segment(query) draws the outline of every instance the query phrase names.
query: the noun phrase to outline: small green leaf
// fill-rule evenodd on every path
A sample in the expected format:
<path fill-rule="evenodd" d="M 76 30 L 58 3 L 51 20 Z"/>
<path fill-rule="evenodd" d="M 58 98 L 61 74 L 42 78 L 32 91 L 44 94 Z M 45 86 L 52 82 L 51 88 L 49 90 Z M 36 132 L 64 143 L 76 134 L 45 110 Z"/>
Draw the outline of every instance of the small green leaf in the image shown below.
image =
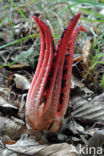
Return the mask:
<path fill-rule="evenodd" d="M 101 81 L 101 87 L 104 88 L 104 73 Z"/>
<path fill-rule="evenodd" d="M 34 51 L 34 46 L 31 47 L 31 48 L 26 51 L 21 52 L 20 54 L 15 57 L 15 61 L 18 62 L 23 63 L 24 62 L 33 68 L 34 66 L 35 61 L 36 61 L 35 57 L 38 56 L 39 53 L 35 50 Z"/>

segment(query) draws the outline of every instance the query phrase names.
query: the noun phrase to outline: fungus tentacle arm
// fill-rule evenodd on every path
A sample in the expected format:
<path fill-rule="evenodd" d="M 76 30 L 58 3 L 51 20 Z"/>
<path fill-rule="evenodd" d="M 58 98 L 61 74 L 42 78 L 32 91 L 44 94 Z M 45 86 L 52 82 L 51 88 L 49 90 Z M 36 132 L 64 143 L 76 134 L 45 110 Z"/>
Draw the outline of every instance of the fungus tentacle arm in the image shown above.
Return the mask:
<path fill-rule="evenodd" d="M 41 41 L 41 45 L 39 58 L 37 67 L 35 73 L 35 74 L 32 81 L 31 86 L 28 93 L 27 100 L 30 100 L 31 98 L 31 93 L 34 87 L 36 80 L 39 75 L 39 74 L 43 61 L 45 49 L 45 43 L 46 45 L 45 40 L 45 36 L 44 31 L 37 18 L 35 20 L 38 26 L 39 32 L 40 30 Z"/>
<path fill-rule="evenodd" d="M 69 41 L 69 45 L 67 50 L 66 52 L 67 54 L 65 59 L 66 63 L 64 64 L 63 71 L 63 77 L 62 77 L 64 81 L 65 84 L 64 85 L 63 87 L 62 85 L 61 92 L 63 95 L 62 99 L 62 103 L 59 103 L 59 104 L 56 116 L 59 117 L 64 116 L 66 112 L 68 105 L 69 98 L 71 85 L 71 81 L 72 69 L 73 58 L 74 48 L 77 36 L 79 31 L 84 31 L 86 30 L 82 27 L 84 26 L 80 26 L 76 28 L 73 32 L 71 36 Z"/>
<path fill-rule="evenodd" d="M 66 51 L 66 55 L 67 54 L 65 58 L 61 60 L 61 62 L 59 66 L 60 67 L 58 72 L 57 74 L 56 84 L 55 86 L 53 95 L 52 99 L 52 103 L 51 107 L 54 107 L 55 103 L 58 102 L 58 106 L 54 108 L 52 108 L 56 110 L 55 119 L 51 128 L 50 131 L 54 132 L 58 130 L 59 129 L 60 129 L 62 118 L 65 114 L 68 107 L 69 99 L 71 84 L 72 65 L 73 61 L 73 57 L 75 42 L 79 31 L 84 31 L 86 30 L 82 27 L 84 26 L 80 26 L 76 28 L 73 32 L 70 38 L 68 47 Z M 60 81 L 57 81 L 58 80 L 60 80 L 60 74 L 62 75 L 61 78 L 61 87 L 60 85 Z M 58 87 L 56 87 L 57 84 Z M 58 93 L 59 91 L 59 95 Z"/>
<path fill-rule="evenodd" d="M 41 52 L 41 55 L 44 55 L 40 57 L 40 60 L 37 71 L 36 76 L 34 76 L 33 82 L 30 89 L 31 91 L 29 92 L 26 104 L 26 117 L 28 124 L 34 128 L 34 129 L 38 127 L 38 117 L 40 113 L 39 112 L 39 107 L 42 97 L 44 93 L 44 90 L 47 79 L 51 65 L 53 56 L 53 43 L 51 42 L 52 40 L 52 36 L 48 27 L 45 23 L 41 23 L 43 22 L 34 17 L 36 21 L 40 27 L 42 29 L 39 29 L 42 34 L 43 32 L 42 36 L 44 33 L 45 42 L 44 47 L 42 47 L 43 52 Z M 46 49 L 43 49 L 44 48 Z"/>

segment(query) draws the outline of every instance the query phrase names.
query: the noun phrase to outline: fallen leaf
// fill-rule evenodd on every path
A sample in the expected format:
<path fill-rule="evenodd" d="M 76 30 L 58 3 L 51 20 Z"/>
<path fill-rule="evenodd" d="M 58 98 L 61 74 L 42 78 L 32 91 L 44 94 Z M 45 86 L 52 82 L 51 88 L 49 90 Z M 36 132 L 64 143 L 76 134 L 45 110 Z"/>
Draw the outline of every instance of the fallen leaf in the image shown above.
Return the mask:
<path fill-rule="evenodd" d="M 78 152 L 76 148 L 71 144 L 66 143 L 54 144 L 50 145 L 46 144 L 39 144 L 39 142 L 37 142 L 34 136 L 31 136 L 31 137 L 26 134 L 24 135 L 14 144 L 10 145 L 6 144 L 5 147 L 7 147 L 3 150 L 7 152 L 7 149 L 15 153 L 25 154 L 29 156 L 29 155 L 44 156 L 61 156 L 59 155 L 66 156 L 77 156 Z"/>
<path fill-rule="evenodd" d="M 80 156 L 85 156 L 83 155 L 90 156 L 102 156 L 103 155 L 103 151 L 104 137 L 104 130 L 99 130 L 94 133 L 94 134 L 85 146 L 81 145 L 80 146 L 79 150 Z"/>
<path fill-rule="evenodd" d="M 4 117 L 0 117 L 0 132 L 1 134 L 6 135 L 12 140 L 14 140 L 20 137 L 21 136 L 21 132 L 22 134 L 25 130 L 25 124 L 22 120 L 12 117 L 11 118 L 11 119 Z"/>
<path fill-rule="evenodd" d="M 19 74 L 14 74 L 15 77 L 14 80 L 16 84 L 16 87 L 19 89 L 24 90 L 28 90 L 30 87 L 30 83 L 28 79 L 26 77 Z"/>
<path fill-rule="evenodd" d="M 41 151 L 39 152 L 38 156 L 49 156 L 47 155 L 54 156 L 70 156 L 68 155 L 73 156 L 77 156 L 78 152 L 75 147 L 75 146 L 67 144 L 68 143 L 63 143 L 59 144 L 54 144 L 47 147 Z"/>
<path fill-rule="evenodd" d="M 1 96 L 0 97 L 0 107 L 4 107 L 6 109 L 16 109 L 17 111 L 18 108 L 12 104 L 11 104 L 7 101 Z"/>
<path fill-rule="evenodd" d="M 9 65 L 7 66 L 11 69 L 22 68 L 23 68 L 27 66 L 25 63 L 23 64 L 17 64 L 11 65 L 13 64 Z"/>
<path fill-rule="evenodd" d="M 103 102 L 104 96 L 104 92 L 103 94 L 98 96 L 99 97 L 96 97 L 89 102 L 83 95 L 77 95 L 72 98 L 72 105 L 73 109 L 72 116 L 76 118 L 89 119 L 93 121 L 104 121 L 104 100 Z M 101 99 L 101 100 L 98 99 L 102 98 Z"/>
<path fill-rule="evenodd" d="M 69 124 L 69 128 L 73 133 L 74 134 L 79 134 L 79 132 L 83 133 L 84 131 L 84 129 L 81 125 L 74 121 L 70 121 Z"/>
<path fill-rule="evenodd" d="M 90 147 L 95 147 L 95 148 L 99 147 L 103 147 L 102 146 L 104 143 L 104 130 L 98 130 L 98 132 L 97 130 L 89 141 L 88 144 Z"/>
<path fill-rule="evenodd" d="M 90 40 L 86 40 L 86 41 L 82 49 L 82 54 L 84 67 L 87 71 L 90 63 L 91 57 L 90 59 L 91 55 L 91 49 L 92 45 Z"/>

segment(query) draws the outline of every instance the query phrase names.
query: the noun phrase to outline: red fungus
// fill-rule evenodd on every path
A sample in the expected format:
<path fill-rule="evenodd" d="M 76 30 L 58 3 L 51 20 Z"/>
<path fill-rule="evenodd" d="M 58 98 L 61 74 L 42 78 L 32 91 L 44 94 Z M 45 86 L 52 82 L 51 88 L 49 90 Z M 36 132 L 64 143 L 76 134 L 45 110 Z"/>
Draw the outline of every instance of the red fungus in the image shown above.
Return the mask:
<path fill-rule="evenodd" d="M 85 31 L 85 29 L 81 26 L 80 26 L 76 28 L 75 27 L 81 14 L 79 13 L 70 21 L 67 27 L 64 31 L 58 43 L 55 50 L 53 39 L 50 30 L 46 24 L 41 20 L 34 16 L 35 17 L 33 17 L 37 24 L 40 32 L 41 38 L 41 47 L 39 59 L 37 67 L 30 89 L 28 93 L 26 104 L 26 112 L 25 110 L 26 120 L 27 124 L 34 130 L 39 130 L 46 129 L 50 131 L 54 132 L 58 131 L 61 127 L 61 125 L 62 119 L 66 112 L 68 106 L 69 96 L 71 84 L 71 77 L 72 69 L 73 57 L 74 47 L 77 35 L 79 31 Z"/>

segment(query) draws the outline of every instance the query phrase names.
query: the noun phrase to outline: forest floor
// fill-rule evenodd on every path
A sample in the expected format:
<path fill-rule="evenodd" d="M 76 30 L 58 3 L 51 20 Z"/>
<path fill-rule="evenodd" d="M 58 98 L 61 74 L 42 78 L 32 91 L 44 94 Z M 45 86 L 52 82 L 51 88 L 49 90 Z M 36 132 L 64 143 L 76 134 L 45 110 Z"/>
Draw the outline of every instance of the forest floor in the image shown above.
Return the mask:
<path fill-rule="evenodd" d="M 100 0 L 92 1 L 88 0 L 84 1 L 80 0 L 67 1 L 61 0 L 57 0 L 53 1 L 49 0 L 44 1 L 40 0 L 11 0 L 5 1 L 6 0 L 0 2 L 0 156 L 21 156 L 25 155 L 48 156 L 56 156 L 61 155 L 65 156 L 88 155 L 103 155 L 104 135 L 104 1 Z M 36 132 L 35 136 L 28 131 L 25 120 L 25 106 L 27 94 L 33 77 L 35 72 L 38 61 L 40 49 L 40 35 L 37 26 L 32 17 L 34 15 L 42 19 L 50 28 L 56 45 L 60 37 L 62 32 L 71 18 L 79 12 L 81 12 L 81 17 L 78 24 L 83 26 L 86 31 L 79 33 L 77 38 L 74 55 L 74 59 L 79 58 L 74 61 L 72 69 L 72 78 L 69 105 L 71 112 L 67 111 L 63 124 L 62 129 L 59 133 L 49 134 L 45 131 L 40 133 Z M 93 146 L 93 150 L 89 149 Z M 37 135 L 40 140 L 37 140 Z"/>

